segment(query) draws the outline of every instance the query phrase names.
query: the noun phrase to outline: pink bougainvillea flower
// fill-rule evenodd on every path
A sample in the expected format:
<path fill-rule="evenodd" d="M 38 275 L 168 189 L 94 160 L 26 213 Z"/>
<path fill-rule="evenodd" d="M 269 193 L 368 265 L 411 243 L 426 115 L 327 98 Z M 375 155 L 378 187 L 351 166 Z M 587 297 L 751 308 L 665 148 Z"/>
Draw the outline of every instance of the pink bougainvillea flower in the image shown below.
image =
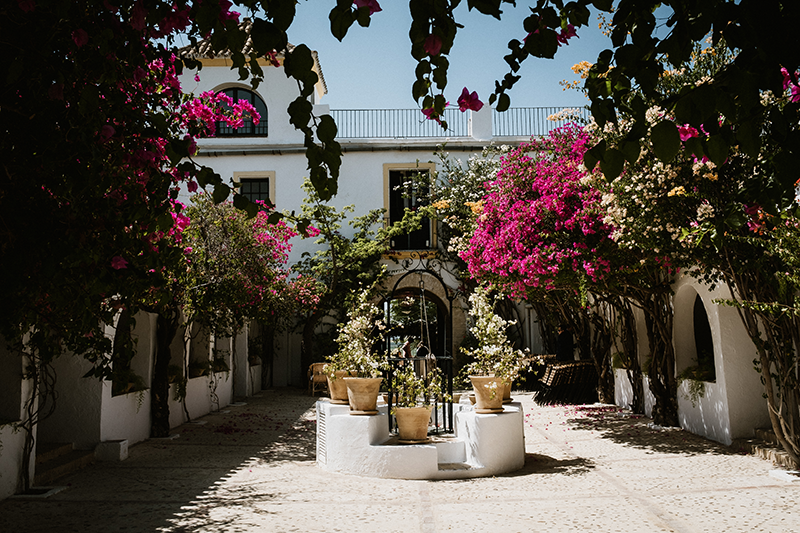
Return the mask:
<path fill-rule="evenodd" d="M 781 73 L 783 77 L 783 89 L 786 90 L 793 82 L 792 77 L 788 71 L 785 67 L 781 67 Z"/>
<path fill-rule="evenodd" d="M 128 263 L 125 259 L 120 256 L 116 256 L 112 258 L 111 263 L 112 268 L 118 270 L 127 268 Z"/>
<path fill-rule="evenodd" d="M 233 4 L 228 0 L 220 0 L 219 4 L 221 9 L 219 19 L 223 23 L 228 20 L 232 20 L 238 23 L 239 21 L 240 13 L 233 11 L 229 11 Z"/>
<path fill-rule="evenodd" d="M 83 46 L 88 43 L 89 38 L 86 31 L 82 29 L 78 29 L 73 31 L 71 35 L 72 39 L 78 48 Z"/>
<path fill-rule="evenodd" d="M 440 54 L 442 46 L 442 42 L 440 37 L 434 34 L 429 34 L 424 43 L 424 48 L 425 52 L 431 56 L 436 56 Z"/>
<path fill-rule="evenodd" d="M 678 127 L 680 139 L 683 142 L 687 141 L 690 138 L 699 136 L 698 130 L 688 124 L 684 124 L 684 125 Z"/>
<path fill-rule="evenodd" d="M 559 46 L 563 44 L 568 44 L 569 39 L 573 37 L 578 37 L 575 28 L 573 24 L 568 24 L 566 29 L 561 30 L 561 32 L 557 34 L 556 38 Z"/>
<path fill-rule="evenodd" d="M 423 115 L 429 120 L 434 120 L 439 123 L 441 123 L 441 116 L 437 113 L 433 107 L 429 108 L 422 109 Z M 447 101 L 444 108 L 446 108 L 451 104 Z"/>
<path fill-rule="evenodd" d="M 34 10 L 35 10 L 35 1 L 33 0 L 18 0 L 18 5 L 21 10 L 25 12 L 30 12 Z"/>
<path fill-rule="evenodd" d="M 791 99 L 790 97 L 791 102 L 795 103 L 800 102 L 800 86 L 796 85 L 792 85 L 791 90 Z"/>
<path fill-rule="evenodd" d="M 353 4 L 355 4 L 357 8 L 362 8 L 366 7 L 369 8 L 369 14 L 371 15 L 382 10 L 377 0 L 354 0 Z"/>
<path fill-rule="evenodd" d="M 280 62 L 277 56 L 277 52 L 274 50 L 270 51 L 265 54 L 265 58 L 272 66 L 276 67 L 280 67 Z"/>
<path fill-rule="evenodd" d="M 114 135 L 115 131 L 114 127 L 110 125 L 104 125 L 101 129 L 100 134 L 101 142 L 105 142 L 109 140 Z"/>
<path fill-rule="evenodd" d="M 786 68 L 781 68 L 781 73 L 783 77 L 783 90 L 790 89 L 791 95 L 791 102 L 795 103 L 800 101 L 800 87 L 797 83 L 797 73 L 793 74 L 789 73 Z"/>
<path fill-rule="evenodd" d="M 460 96 L 458 99 L 459 109 L 462 113 L 467 110 L 478 111 L 485 105 L 480 100 L 477 93 L 474 90 L 471 94 L 466 87 L 464 87 Z"/>

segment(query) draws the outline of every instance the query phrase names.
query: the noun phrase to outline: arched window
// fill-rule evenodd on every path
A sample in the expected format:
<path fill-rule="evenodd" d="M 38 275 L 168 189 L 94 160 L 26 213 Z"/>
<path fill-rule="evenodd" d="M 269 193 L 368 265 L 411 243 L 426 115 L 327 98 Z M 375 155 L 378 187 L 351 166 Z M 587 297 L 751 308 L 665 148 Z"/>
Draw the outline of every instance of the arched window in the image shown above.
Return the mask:
<path fill-rule="evenodd" d="M 231 88 L 221 91 L 225 94 L 232 98 L 233 102 L 246 101 L 253 105 L 260 116 L 259 124 L 255 125 L 252 120 L 245 120 L 243 125 L 238 128 L 233 128 L 222 122 L 217 123 L 217 137 L 242 136 L 267 136 L 268 129 L 267 112 L 267 108 L 263 100 L 257 95 L 249 90 L 241 88 Z"/>

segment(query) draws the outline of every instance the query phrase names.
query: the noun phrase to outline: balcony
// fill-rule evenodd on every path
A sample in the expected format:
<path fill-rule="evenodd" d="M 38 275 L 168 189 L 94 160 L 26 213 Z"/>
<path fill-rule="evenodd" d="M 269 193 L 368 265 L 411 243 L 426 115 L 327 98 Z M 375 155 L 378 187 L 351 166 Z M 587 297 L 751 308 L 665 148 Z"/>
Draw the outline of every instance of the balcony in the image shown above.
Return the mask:
<path fill-rule="evenodd" d="M 419 109 L 361 110 L 331 110 L 331 114 L 338 127 L 337 139 L 368 139 L 461 138 L 477 137 L 478 118 L 485 113 L 461 112 L 456 108 L 445 109 L 444 118 L 449 129 L 445 130 L 435 121 L 425 119 Z M 551 120 L 547 118 L 561 113 L 565 109 L 558 107 L 539 107 L 511 108 L 502 113 L 486 108 L 491 114 L 491 134 L 488 130 L 488 121 L 482 120 L 485 124 L 483 137 L 499 138 L 510 137 L 526 137 L 546 135 L 549 131 L 568 123 L 568 119 Z M 575 108 L 572 114 L 584 120 L 590 117 L 587 109 Z"/>

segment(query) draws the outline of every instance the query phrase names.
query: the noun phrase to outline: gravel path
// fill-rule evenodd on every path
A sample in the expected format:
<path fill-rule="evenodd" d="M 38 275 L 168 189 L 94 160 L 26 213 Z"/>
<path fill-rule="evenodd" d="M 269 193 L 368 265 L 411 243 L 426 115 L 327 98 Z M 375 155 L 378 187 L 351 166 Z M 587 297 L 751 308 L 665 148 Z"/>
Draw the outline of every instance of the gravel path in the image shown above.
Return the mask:
<path fill-rule="evenodd" d="M 293 389 L 276 389 L 246 400 L 246 405 L 235 406 L 172 430 L 180 436 L 171 440 L 150 440 L 132 447 L 126 462 L 97 464 L 57 482 L 68 489 L 43 500 L 10 499 L 0 502 L 0 531 L 12 533 L 43 532 L 353 532 L 576 532 L 800 532 L 800 482 L 783 481 L 768 474 L 776 467 L 756 457 L 737 454 L 728 448 L 680 430 L 658 430 L 648 426 L 648 418 L 621 415 L 614 406 L 536 406 L 528 393 L 514 393 L 525 409 L 526 464 L 522 470 L 499 477 L 437 482 L 375 479 L 327 472 L 315 466 L 315 399 Z"/>

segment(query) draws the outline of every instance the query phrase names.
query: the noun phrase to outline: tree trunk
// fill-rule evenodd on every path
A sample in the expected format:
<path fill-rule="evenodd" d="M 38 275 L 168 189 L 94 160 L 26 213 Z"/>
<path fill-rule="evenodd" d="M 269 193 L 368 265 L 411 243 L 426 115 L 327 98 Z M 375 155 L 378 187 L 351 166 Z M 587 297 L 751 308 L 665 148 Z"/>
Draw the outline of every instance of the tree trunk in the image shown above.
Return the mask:
<path fill-rule="evenodd" d="M 679 425 L 678 418 L 677 395 L 677 380 L 675 376 L 675 359 L 672 338 L 673 320 L 671 302 L 671 295 L 667 293 L 654 293 L 647 300 L 648 306 L 644 307 L 648 338 L 652 359 L 648 371 L 649 385 L 655 399 L 652 416 L 655 424 L 666 427 L 675 427 Z"/>
<path fill-rule="evenodd" d="M 169 392 L 168 369 L 171 359 L 171 350 L 170 346 L 178 329 L 178 320 L 179 314 L 176 309 L 171 309 L 165 313 L 159 313 L 157 320 L 157 342 L 151 387 L 151 423 L 150 438 L 164 438 L 168 436 L 170 431 L 169 414 Z"/>
<path fill-rule="evenodd" d="M 261 323 L 262 363 L 262 388 L 270 388 L 273 386 L 275 347 L 275 336 L 276 330 L 273 324 L 268 325 Z"/>
<path fill-rule="evenodd" d="M 598 376 L 597 391 L 599 403 L 614 404 L 614 374 L 611 365 L 611 347 L 613 343 L 613 326 L 610 315 L 613 311 L 609 308 L 605 310 L 601 308 L 595 308 L 591 316 L 593 327 L 591 356 Z"/>
<path fill-rule="evenodd" d="M 645 401 L 642 370 L 639 363 L 638 350 L 638 343 L 635 320 L 630 302 L 624 298 L 619 308 L 621 344 L 627 377 L 631 385 L 633 395 L 631 409 L 636 414 L 645 414 Z"/>

